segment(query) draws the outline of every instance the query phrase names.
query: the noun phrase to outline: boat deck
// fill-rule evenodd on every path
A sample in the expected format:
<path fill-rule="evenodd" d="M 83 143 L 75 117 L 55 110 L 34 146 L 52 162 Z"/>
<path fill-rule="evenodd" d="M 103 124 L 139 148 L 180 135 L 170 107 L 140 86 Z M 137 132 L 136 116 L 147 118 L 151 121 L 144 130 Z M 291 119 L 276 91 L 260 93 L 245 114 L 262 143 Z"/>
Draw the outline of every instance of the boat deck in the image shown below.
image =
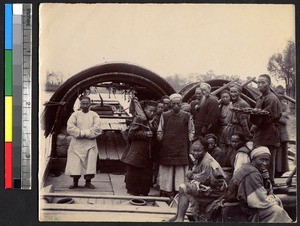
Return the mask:
<path fill-rule="evenodd" d="M 41 199 L 40 206 L 40 220 L 45 221 L 120 221 L 151 222 L 160 222 L 168 219 L 175 215 L 176 209 L 169 207 L 167 203 L 171 199 L 163 197 L 159 197 L 159 191 L 152 187 L 148 197 L 137 197 L 127 194 L 124 181 L 124 174 L 120 174 L 98 173 L 92 181 L 96 188 L 94 189 L 89 189 L 84 187 L 84 179 L 79 180 L 79 188 L 73 189 L 69 189 L 69 187 L 72 183 L 72 178 L 64 174 L 57 177 L 51 175 L 47 177 L 44 188 L 41 191 L 40 195 L 48 200 L 45 203 L 45 199 Z M 147 202 L 145 206 L 141 206 L 131 205 L 130 200 L 134 198 L 143 198 Z M 57 204 L 58 201 L 67 197 L 72 198 L 74 202 L 71 204 Z"/>

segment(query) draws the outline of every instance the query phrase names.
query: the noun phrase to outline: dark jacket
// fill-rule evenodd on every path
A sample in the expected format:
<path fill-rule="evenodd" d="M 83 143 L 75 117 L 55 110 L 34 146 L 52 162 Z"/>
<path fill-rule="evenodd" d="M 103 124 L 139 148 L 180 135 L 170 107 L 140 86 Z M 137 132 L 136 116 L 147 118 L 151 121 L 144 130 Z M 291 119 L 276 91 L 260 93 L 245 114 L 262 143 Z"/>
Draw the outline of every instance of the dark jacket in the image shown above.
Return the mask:
<path fill-rule="evenodd" d="M 164 121 L 163 132 L 163 137 L 161 142 L 161 146 L 159 156 L 159 164 L 164 165 L 189 165 L 188 158 L 188 153 L 189 135 L 188 126 L 190 118 L 190 113 L 181 111 L 176 115 L 173 111 L 163 112 L 162 116 Z"/>
<path fill-rule="evenodd" d="M 152 138 L 148 138 L 146 134 L 147 132 L 151 130 L 147 119 L 145 119 L 139 116 L 138 116 L 134 118 L 132 123 L 129 129 L 128 136 L 128 137 L 130 144 L 128 152 L 126 156 L 123 161 L 124 163 L 129 164 L 133 166 L 141 168 L 145 168 L 152 167 L 151 152 L 151 148 Z"/>
<path fill-rule="evenodd" d="M 282 109 L 280 101 L 274 93 L 270 91 L 268 91 L 260 97 L 261 98 L 257 101 L 256 108 L 268 111 L 270 113 L 267 115 L 260 115 L 258 116 L 254 115 L 250 115 L 250 122 L 255 125 L 254 130 L 254 134 L 253 139 L 254 147 L 261 146 L 279 146 L 280 144 L 279 124 L 278 123 L 282 113 Z"/>

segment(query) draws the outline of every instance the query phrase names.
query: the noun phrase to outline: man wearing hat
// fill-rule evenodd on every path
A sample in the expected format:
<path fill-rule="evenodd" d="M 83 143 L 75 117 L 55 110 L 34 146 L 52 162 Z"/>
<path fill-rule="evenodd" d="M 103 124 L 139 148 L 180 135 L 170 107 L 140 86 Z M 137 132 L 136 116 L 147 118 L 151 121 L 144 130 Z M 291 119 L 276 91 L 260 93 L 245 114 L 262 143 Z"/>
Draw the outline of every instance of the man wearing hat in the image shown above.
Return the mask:
<path fill-rule="evenodd" d="M 224 128 L 221 135 L 220 140 L 221 146 L 224 150 L 225 154 L 225 166 L 230 166 L 230 157 L 231 159 L 233 154 L 232 151 L 231 144 L 230 140 L 232 135 L 234 132 L 238 132 L 242 133 L 246 140 L 247 141 L 251 140 L 249 121 L 249 115 L 238 112 L 230 111 L 228 113 L 227 120 L 227 124 Z M 230 87 L 230 95 L 232 103 L 232 107 L 239 108 L 250 108 L 249 104 L 240 97 L 242 91 L 242 87 L 237 83 L 233 83 Z"/>
<path fill-rule="evenodd" d="M 159 182 L 161 193 L 161 195 L 169 196 L 173 196 L 179 189 L 179 185 L 185 181 L 185 175 L 188 169 L 188 165 L 189 145 L 190 141 L 193 140 L 194 135 L 194 131 L 193 127 L 190 113 L 180 110 L 182 101 L 182 97 L 179 93 L 175 93 L 170 96 L 171 104 L 171 110 L 163 113 L 161 117 L 157 133 L 157 137 L 160 142 L 159 165 Z"/>
<path fill-rule="evenodd" d="M 266 115 L 250 115 L 250 122 L 254 125 L 250 128 L 253 133 L 253 142 L 254 147 L 263 146 L 267 146 L 271 153 L 271 159 L 268 170 L 270 174 L 270 179 L 272 184 L 274 184 L 274 180 L 276 167 L 281 164 L 276 164 L 277 155 L 280 144 L 280 139 L 279 122 L 282 112 L 282 107 L 280 102 L 277 96 L 272 92 L 270 88 L 271 84 L 271 79 L 269 75 L 265 74 L 259 76 L 258 81 L 258 88 L 262 94 L 256 104 L 256 108 L 264 110 L 270 113 Z M 279 161 L 283 161 L 280 158 Z"/>
<path fill-rule="evenodd" d="M 215 135 L 210 133 L 210 134 L 205 135 L 205 139 L 208 143 L 208 152 L 222 167 L 223 165 L 223 156 L 224 154 L 222 149 L 218 147 L 217 140 L 218 140 L 216 136 Z"/>
<path fill-rule="evenodd" d="M 144 116 L 138 115 L 134 118 L 132 123 L 130 126 L 128 134 L 128 138 L 130 145 L 128 152 L 123 160 L 123 162 L 127 164 L 126 177 L 126 189 L 129 194 L 138 196 L 141 195 L 147 196 L 149 192 L 152 185 L 152 159 L 153 143 L 154 136 L 153 138 L 154 129 L 150 123 L 156 112 L 157 102 L 153 101 L 145 101 L 144 106 Z"/>
<path fill-rule="evenodd" d="M 92 189 L 96 187 L 90 182 L 96 173 L 96 167 L 98 155 L 98 150 L 97 146 L 96 137 L 102 133 L 100 119 L 99 115 L 93 111 L 89 111 L 90 103 L 90 98 L 86 96 L 82 96 L 80 99 L 80 105 L 81 109 L 73 113 L 70 117 L 67 122 L 67 131 L 72 137 L 68 150 L 67 165 L 66 163 L 65 174 L 70 175 L 73 179 L 73 184 L 68 188 L 73 189 L 78 187 L 78 182 L 81 175 L 84 175 L 85 181 L 86 179 L 85 187 Z"/>
<path fill-rule="evenodd" d="M 251 163 L 245 163 L 237 170 L 230 182 L 225 197 L 225 202 L 240 202 L 241 210 L 247 221 L 265 223 L 285 223 L 292 222 L 292 220 L 282 206 L 280 199 L 273 194 L 271 184 L 269 180 L 268 166 L 271 158 L 271 154 L 268 148 L 264 146 L 259 146 L 250 153 Z"/>

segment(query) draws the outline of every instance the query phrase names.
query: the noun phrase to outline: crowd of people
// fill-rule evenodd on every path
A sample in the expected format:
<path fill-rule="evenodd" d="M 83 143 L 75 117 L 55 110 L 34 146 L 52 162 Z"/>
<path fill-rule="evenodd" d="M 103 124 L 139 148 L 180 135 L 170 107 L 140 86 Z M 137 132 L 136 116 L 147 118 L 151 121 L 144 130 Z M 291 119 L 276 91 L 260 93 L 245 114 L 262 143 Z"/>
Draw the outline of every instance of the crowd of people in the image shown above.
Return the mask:
<path fill-rule="evenodd" d="M 220 100 L 211 94 L 211 85 L 202 82 L 195 90 L 195 99 L 189 103 L 183 103 L 181 94 L 175 93 L 170 96 L 164 96 L 158 101 L 145 101 L 143 105 L 143 113 L 135 116 L 128 130 L 128 144 L 122 160 L 127 165 L 125 180 L 127 192 L 132 195 L 139 196 L 147 196 L 153 186 L 160 190 L 160 195 L 170 197 L 178 196 L 177 214 L 169 221 L 183 221 L 187 208 L 191 204 L 196 219 L 200 221 L 210 220 L 220 201 L 240 202 L 249 222 L 291 222 L 291 219 L 282 207 L 281 201 L 272 194 L 272 186 L 276 186 L 274 178 L 287 171 L 287 143 L 289 139 L 287 127 L 289 118 L 289 106 L 282 101 L 283 87 L 276 88 L 277 96 L 271 89 L 271 80 L 269 75 L 263 74 L 258 77 L 258 88 L 261 93 L 255 108 L 267 111 L 265 115 L 248 114 L 241 111 L 231 111 L 232 107 L 241 109 L 251 107 L 241 96 L 243 87 L 237 83 L 232 83 L 228 89 L 222 91 Z M 73 114 L 68 121 L 68 132 L 73 136 L 69 150 L 67 163 L 66 174 L 74 178 L 70 189 L 77 188 L 80 175 L 84 175 L 87 188 L 94 188 L 90 181 L 95 173 L 96 163 L 93 159 L 97 148 L 95 137 L 101 133 L 98 117 L 86 108 L 88 98 L 82 98 L 81 103 L 82 110 Z M 226 174 L 224 168 L 230 169 Z"/>

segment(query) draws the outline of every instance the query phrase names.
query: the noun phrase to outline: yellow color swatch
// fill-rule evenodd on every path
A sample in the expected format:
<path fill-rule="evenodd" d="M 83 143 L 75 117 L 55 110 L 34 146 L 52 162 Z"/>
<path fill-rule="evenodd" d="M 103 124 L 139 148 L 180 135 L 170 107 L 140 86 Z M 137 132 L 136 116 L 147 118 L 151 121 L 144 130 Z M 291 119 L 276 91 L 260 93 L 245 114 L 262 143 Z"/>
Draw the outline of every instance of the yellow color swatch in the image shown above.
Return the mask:
<path fill-rule="evenodd" d="M 12 142 L 12 138 L 13 118 L 13 114 L 12 110 L 13 110 L 12 96 L 5 96 L 5 142 Z"/>

